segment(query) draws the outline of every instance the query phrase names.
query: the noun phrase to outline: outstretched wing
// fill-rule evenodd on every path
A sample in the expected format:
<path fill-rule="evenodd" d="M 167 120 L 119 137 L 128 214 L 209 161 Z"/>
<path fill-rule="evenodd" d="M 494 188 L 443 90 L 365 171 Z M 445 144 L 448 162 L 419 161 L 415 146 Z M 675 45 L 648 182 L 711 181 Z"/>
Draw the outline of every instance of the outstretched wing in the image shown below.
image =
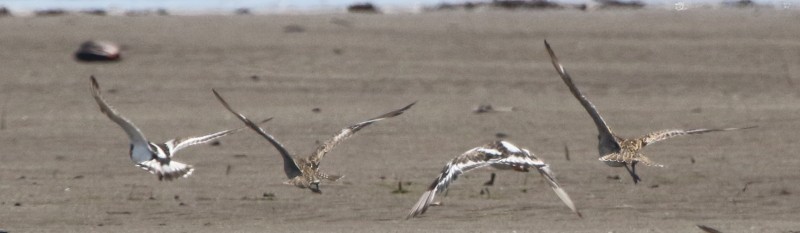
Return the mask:
<path fill-rule="evenodd" d="M 567 193 L 561 188 L 556 179 L 548 164 L 544 164 L 544 166 L 538 166 L 537 169 L 556 194 L 568 208 L 569 208 L 580 217 L 582 218 L 582 214 L 577 210 L 573 202 Z"/>
<path fill-rule="evenodd" d="M 619 151 L 619 146 L 613 136 L 611 131 L 593 104 L 581 92 L 573 82 L 570 76 L 561 64 L 547 41 L 544 41 L 547 50 L 551 58 L 552 64 L 570 90 L 573 95 L 581 104 L 592 118 L 596 126 L 599 133 L 600 146 L 606 148 L 605 151 Z"/>
<path fill-rule="evenodd" d="M 680 129 L 670 130 L 664 130 L 651 133 L 644 136 L 640 139 L 643 141 L 643 146 L 649 145 L 654 143 L 675 137 L 686 135 L 697 134 L 701 134 L 710 132 L 727 131 L 746 129 L 754 128 L 758 126 L 748 126 L 750 127 L 736 128 L 710 129 L 698 129 L 684 130 Z"/>
<path fill-rule="evenodd" d="M 302 173 L 300 169 L 283 145 L 278 142 L 273 136 L 267 133 L 260 127 L 256 124 L 241 114 L 232 109 L 229 105 L 220 95 L 217 91 L 212 89 L 213 92 L 217 98 L 227 110 L 228 110 L 236 116 L 248 126 L 259 134 L 272 144 L 281 155 L 283 159 L 284 165 L 284 169 L 285 173 L 289 179 L 302 175 Z"/>
<path fill-rule="evenodd" d="M 500 152 L 501 156 L 497 156 L 498 159 L 489 160 L 494 166 L 501 165 L 509 166 L 516 170 L 523 171 L 528 171 L 528 167 L 535 167 L 559 198 L 574 212 L 580 217 L 582 217 L 582 213 L 578 212 L 573 202 L 569 196 L 560 186 L 557 181 L 554 173 L 550 170 L 549 165 L 542 160 L 538 158 L 526 149 L 521 149 L 509 142 L 505 141 L 497 141 L 484 147 L 493 149 Z"/>
<path fill-rule="evenodd" d="M 143 134 L 131 121 L 124 117 L 119 114 L 114 108 L 107 104 L 103 97 L 102 98 L 101 91 L 99 85 L 94 76 L 90 76 L 91 82 L 92 93 L 96 101 L 100 108 L 101 112 L 107 115 L 107 117 L 120 126 L 125 132 L 128 136 L 132 144 L 138 146 L 135 148 L 148 148 L 149 146 L 148 141 Z"/>
<path fill-rule="evenodd" d="M 211 141 L 234 133 L 238 132 L 248 127 L 243 127 L 235 129 L 226 130 L 202 136 L 193 137 L 177 138 L 167 141 L 165 144 L 169 150 L 169 154 L 172 155 L 176 152 L 187 147 L 199 144 L 207 143 Z M 259 123 L 267 122 L 273 118 L 269 118 Z"/>
<path fill-rule="evenodd" d="M 316 151 L 307 159 L 316 166 L 319 166 L 321 159 L 337 145 L 341 142 L 350 137 L 358 131 L 378 121 L 393 117 L 400 115 L 413 106 L 417 102 L 414 102 L 404 107 L 393 111 L 392 111 L 371 119 L 355 124 L 343 129 L 337 134 L 317 147 Z"/>
<path fill-rule="evenodd" d="M 435 194 L 446 190 L 450 183 L 456 180 L 460 174 L 479 168 L 493 164 L 489 161 L 502 155 L 502 153 L 494 148 L 480 147 L 476 147 L 456 157 L 443 167 L 441 174 L 437 177 L 423 194 L 408 214 L 406 219 L 409 219 L 424 213 L 433 201 Z"/>
<path fill-rule="evenodd" d="M 571 210 L 580 217 L 583 218 L 583 215 L 575 208 L 575 204 L 572 202 L 572 198 L 570 198 L 566 191 L 559 186 L 555 175 L 550 169 L 550 165 L 545 164 L 545 165 L 541 167 L 537 167 L 539 172 L 547 183 L 553 190 L 561 201 Z"/>

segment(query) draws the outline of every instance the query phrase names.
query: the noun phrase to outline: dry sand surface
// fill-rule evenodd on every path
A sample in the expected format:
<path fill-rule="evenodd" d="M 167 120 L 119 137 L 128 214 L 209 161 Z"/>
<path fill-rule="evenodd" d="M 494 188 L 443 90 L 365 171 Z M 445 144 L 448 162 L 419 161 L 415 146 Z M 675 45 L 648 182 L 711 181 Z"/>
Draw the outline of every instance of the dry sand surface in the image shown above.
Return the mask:
<path fill-rule="evenodd" d="M 111 17 L 79 16 L 27 18 L 0 18 L 0 105 L 4 122 L 0 137 L 0 228 L 13 232 L 699 232 L 696 224 L 709 225 L 725 232 L 800 232 L 800 167 L 798 134 L 800 127 L 800 12 L 775 10 L 611 11 L 584 12 L 566 11 L 458 12 L 394 15 Z M 166 183 L 132 165 L 129 159 L 127 139 L 123 131 L 100 112 L 90 93 L 89 75 L 96 75 L 110 102 L 155 141 L 243 126 L 211 94 L 212 87 L 220 91 L 234 107 L 252 118 L 276 117 L 264 126 L 298 156 L 308 156 L 317 144 L 346 125 L 419 101 L 407 114 L 372 125 L 335 149 L 321 165 L 326 172 L 347 175 L 341 181 L 322 184 L 323 195 L 281 184 L 285 179 L 277 152 L 264 140 L 248 130 L 222 139 L 219 146 L 203 145 L 181 151 L 176 159 L 194 165 L 197 171 L 189 178 Z M 447 160 L 467 150 L 495 139 L 496 133 L 506 133 L 510 141 L 529 149 L 550 164 L 584 216 L 582 220 L 568 210 L 536 173 L 500 172 L 489 196 L 480 194 L 489 171 L 467 173 L 452 186 L 447 196 L 438 196 L 444 205 L 430 208 L 422 217 L 408 221 L 403 218 Z M 597 132 L 589 117 L 556 74 L 541 41 L 547 38 L 577 83 L 594 102 L 615 132 L 625 136 L 638 136 L 654 130 L 672 128 L 760 126 L 755 129 L 677 138 L 645 149 L 649 157 L 667 167 L 639 167 L 643 182 L 635 186 L 623 168 L 610 168 L 597 160 Z M 125 45 L 122 62 L 101 64 L 77 63 L 71 55 L 80 43 L 88 39 L 107 39 Z M 472 109 L 482 103 L 519 108 L 513 113 L 471 114 Z M 398 182 L 406 183 L 407 194 L 393 194 Z M 564 159 L 564 146 L 569 146 L 571 161 Z"/>

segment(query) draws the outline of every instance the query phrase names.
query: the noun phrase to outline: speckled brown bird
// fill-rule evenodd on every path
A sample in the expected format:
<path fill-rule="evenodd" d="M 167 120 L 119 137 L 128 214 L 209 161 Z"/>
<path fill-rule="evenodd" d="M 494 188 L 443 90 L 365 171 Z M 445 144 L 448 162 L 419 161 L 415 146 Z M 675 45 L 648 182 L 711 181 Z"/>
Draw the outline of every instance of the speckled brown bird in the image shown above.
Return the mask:
<path fill-rule="evenodd" d="M 547 41 L 543 41 L 547 50 L 551 58 L 552 63 L 558 73 L 576 99 L 578 100 L 592 118 L 596 126 L 599 133 L 598 137 L 599 141 L 598 147 L 600 156 L 599 160 L 612 167 L 620 167 L 624 166 L 633 179 L 634 183 L 642 181 L 636 173 L 635 167 L 638 162 L 648 166 L 657 166 L 662 167 L 662 165 L 653 162 L 640 152 L 644 147 L 660 141 L 679 136 L 721 131 L 727 131 L 754 128 L 757 126 L 738 128 L 706 129 L 693 129 L 687 130 L 679 129 L 663 130 L 650 133 L 641 137 L 628 139 L 614 135 L 599 113 L 596 108 L 576 86 L 571 77 L 559 62 L 555 54 Z"/>
<path fill-rule="evenodd" d="M 289 154 L 285 147 L 263 129 L 241 114 L 232 109 L 216 90 L 212 90 L 222 105 L 248 126 L 272 144 L 276 148 L 283 158 L 285 173 L 289 180 L 283 183 L 293 185 L 300 188 L 307 188 L 316 193 L 320 193 L 319 184 L 321 179 L 335 181 L 344 176 L 338 175 L 330 175 L 319 171 L 319 166 L 322 158 L 338 144 L 348 138 L 361 129 L 378 121 L 393 117 L 400 115 L 413 106 L 416 102 L 410 104 L 404 107 L 365 121 L 355 124 L 343 129 L 337 134 L 322 144 L 307 158 L 295 158 Z"/>

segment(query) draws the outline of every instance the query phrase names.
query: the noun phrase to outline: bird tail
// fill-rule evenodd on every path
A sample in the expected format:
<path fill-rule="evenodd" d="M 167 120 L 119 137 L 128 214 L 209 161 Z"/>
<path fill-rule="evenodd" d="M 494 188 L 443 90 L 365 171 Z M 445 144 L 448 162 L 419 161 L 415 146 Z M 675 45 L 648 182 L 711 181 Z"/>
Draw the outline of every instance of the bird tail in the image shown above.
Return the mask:
<path fill-rule="evenodd" d="M 175 161 L 169 161 L 165 163 L 159 161 L 154 159 L 137 164 L 137 166 L 153 174 L 157 175 L 159 180 L 162 181 L 164 180 L 169 181 L 182 177 L 185 178 L 191 175 L 194 170 L 194 168 L 190 165 Z"/>

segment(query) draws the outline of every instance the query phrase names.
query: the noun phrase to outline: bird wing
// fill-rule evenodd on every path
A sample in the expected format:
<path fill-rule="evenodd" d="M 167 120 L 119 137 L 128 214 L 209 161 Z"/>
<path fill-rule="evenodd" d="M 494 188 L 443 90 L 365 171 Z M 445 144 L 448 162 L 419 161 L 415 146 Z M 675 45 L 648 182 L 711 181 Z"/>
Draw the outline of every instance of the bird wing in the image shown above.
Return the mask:
<path fill-rule="evenodd" d="M 556 179 L 555 175 L 544 161 L 538 158 L 528 150 L 520 148 L 507 141 L 497 141 L 497 142 L 484 146 L 500 152 L 502 155 L 498 156 L 496 160 L 492 159 L 488 161 L 493 164 L 500 164 L 513 167 L 522 168 L 521 170 L 527 171 L 527 167 L 535 167 L 555 193 L 561 199 L 563 203 L 580 217 L 582 217 L 582 215 L 576 208 L 573 202 L 567 193 L 561 188 Z"/>
<path fill-rule="evenodd" d="M 573 82 L 571 77 L 560 63 L 554 52 L 546 40 L 544 42 L 547 50 L 551 58 L 552 63 L 558 73 L 570 90 L 573 95 L 581 104 L 592 118 L 596 126 L 599 133 L 600 146 L 607 148 L 605 151 L 614 151 L 619 150 L 619 145 L 616 141 L 611 131 L 596 108 L 578 88 Z"/>
<path fill-rule="evenodd" d="M 675 137 L 686 135 L 697 134 L 701 134 L 710 132 L 727 131 L 746 129 L 754 128 L 758 126 L 748 126 L 750 127 L 736 128 L 710 129 L 695 129 L 685 130 L 681 129 L 665 130 L 650 133 L 642 137 L 643 145 L 644 146 Z"/>
<path fill-rule="evenodd" d="M 582 217 L 582 215 L 576 208 L 573 202 L 567 193 L 561 188 L 556 179 L 555 176 L 547 164 L 541 167 L 537 167 L 537 169 L 553 190 L 556 194 L 568 208 L 569 208 L 580 217 Z"/>
<path fill-rule="evenodd" d="M 120 126 L 125 132 L 128 136 L 130 140 L 132 145 L 136 145 L 138 148 L 149 148 L 149 142 L 144 135 L 131 121 L 124 117 L 119 114 L 114 108 L 107 104 L 103 97 L 102 97 L 100 88 L 95 76 L 90 77 L 92 86 L 91 87 L 93 96 L 100 108 L 101 112 L 107 115 L 107 117 Z"/>
<path fill-rule="evenodd" d="M 457 179 L 460 174 L 479 168 L 492 165 L 492 159 L 497 160 L 498 156 L 502 156 L 502 153 L 496 149 L 484 146 L 485 147 L 476 147 L 456 157 L 443 167 L 441 174 L 434 180 L 427 190 L 413 207 L 407 216 L 407 219 L 423 214 L 431 204 L 434 198 L 436 193 L 445 191 L 450 184 Z"/>
<path fill-rule="evenodd" d="M 213 92 L 222 105 L 248 126 L 272 144 L 281 155 L 283 159 L 284 165 L 284 169 L 285 173 L 289 179 L 302 175 L 302 172 L 297 164 L 289 153 L 281 143 L 276 140 L 273 136 L 267 133 L 260 127 L 256 124 L 241 114 L 232 109 L 229 105 L 220 95 L 217 91 L 212 89 Z"/>
<path fill-rule="evenodd" d="M 235 133 L 247 128 L 246 126 L 240 128 L 221 131 L 214 133 L 202 136 L 187 137 L 181 138 L 177 138 L 167 141 L 165 144 L 169 150 L 169 154 L 173 155 L 176 152 L 187 147 L 199 144 L 207 143 L 213 140 Z M 273 118 L 269 118 L 260 122 L 261 123 L 267 122 Z"/>
<path fill-rule="evenodd" d="M 311 155 L 308 159 L 313 165 L 318 167 L 322 158 L 336 146 L 340 143 L 353 135 L 358 131 L 378 121 L 393 117 L 400 115 L 413 106 L 417 102 L 414 102 L 404 107 L 399 109 L 398 109 L 359 123 L 355 124 L 343 129 L 338 133 L 317 147 L 316 151 Z"/>

